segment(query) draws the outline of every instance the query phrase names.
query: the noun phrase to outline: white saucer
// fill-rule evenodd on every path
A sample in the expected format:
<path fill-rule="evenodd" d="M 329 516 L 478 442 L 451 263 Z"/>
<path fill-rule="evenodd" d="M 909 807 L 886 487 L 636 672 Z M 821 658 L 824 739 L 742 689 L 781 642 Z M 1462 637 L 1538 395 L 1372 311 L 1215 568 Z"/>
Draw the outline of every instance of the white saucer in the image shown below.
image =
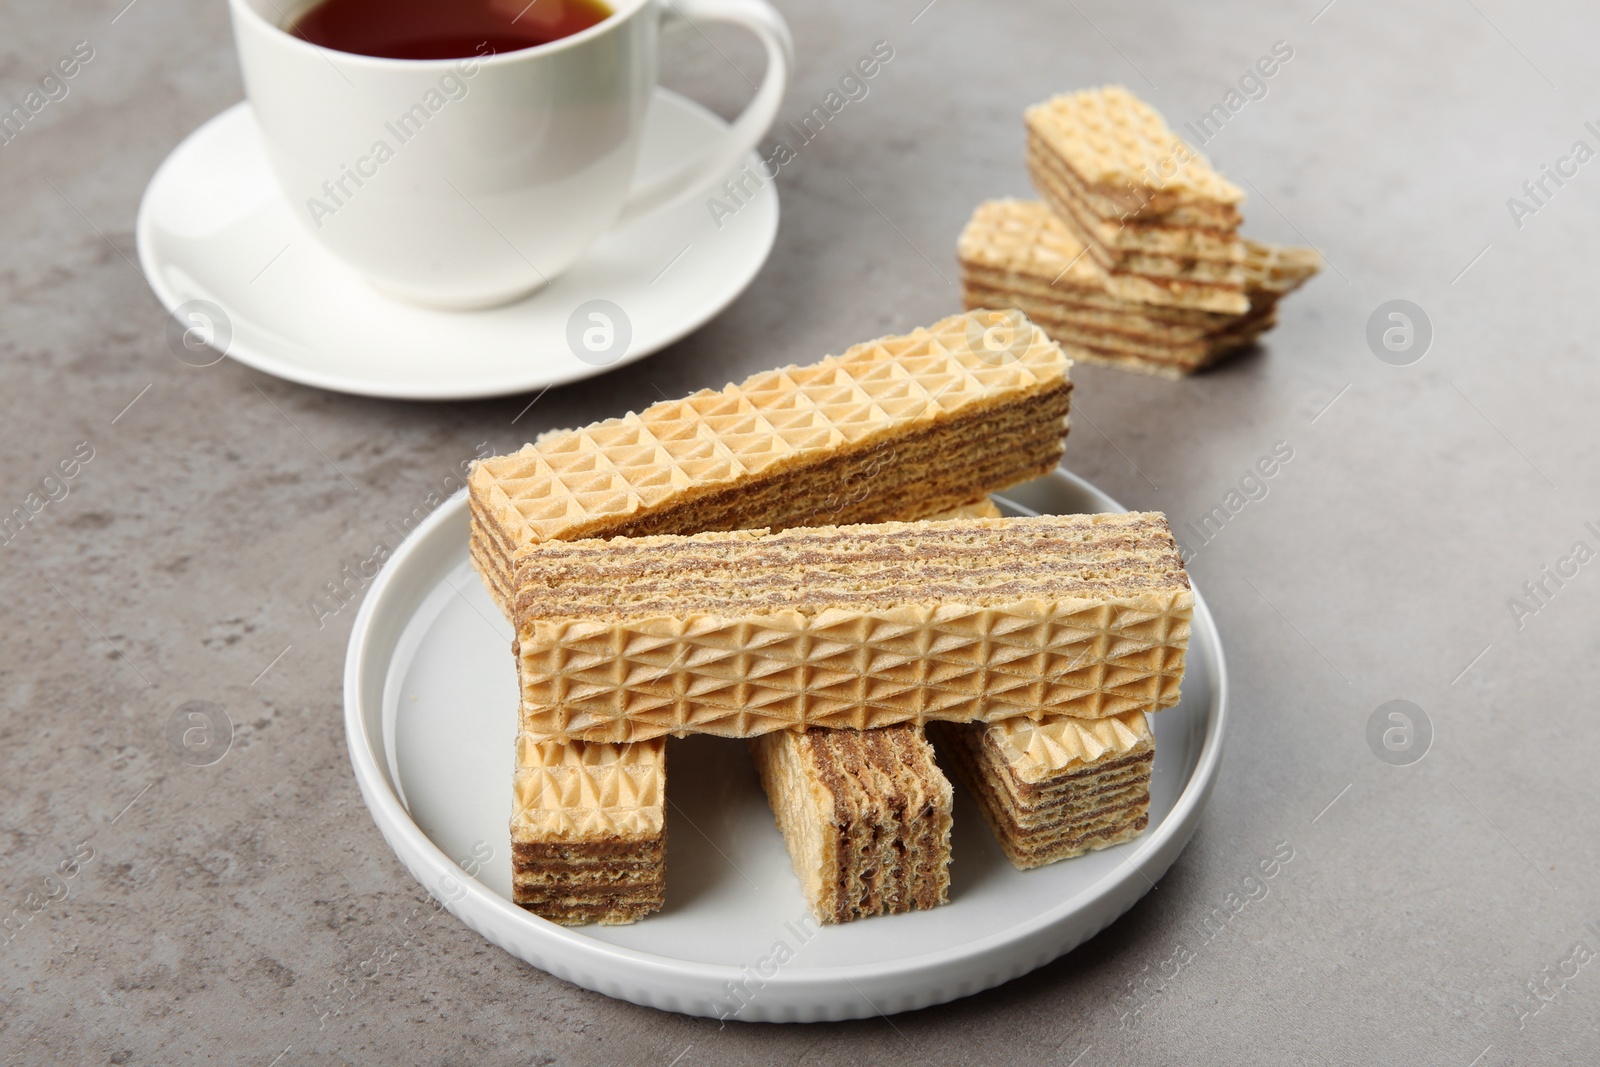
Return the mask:
<path fill-rule="evenodd" d="M 631 926 L 563 928 L 512 904 L 508 829 L 518 690 L 508 646 L 513 634 L 468 563 L 468 512 L 464 491 L 437 509 L 389 559 L 358 612 L 347 655 L 344 698 L 347 745 L 362 794 L 385 839 L 419 882 L 469 927 L 526 962 L 589 989 L 659 1009 L 746 1021 L 809 1021 L 869 1017 L 925 1007 L 990 988 L 1043 965 L 1087 940 L 1138 901 L 1173 863 L 1193 833 L 1216 777 L 1226 714 L 1226 670 L 1215 623 L 1198 593 L 1181 703 L 1152 717 L 1157 740 L 1149 829 L 1132 842 L 1032 871 L 1018 872 L 1004 859 L 977 810 L 957 786 L 950 904 L 936 909 L 816 928 L 742 741 L 705 737 L 669 740 L 667 892 L 665 909 Z M 1000 503 L 1010 514 L 1123 511 L 1114 500 L 1070 473 L 1060 471 L 1007 492 Z M 732 982 L 755 992 L 742 1009 Z M 782 941 L 793 959 L 774 951 Z"/>
<path fill-rule="evenodd" d="M 363 395 L 415 399 L 450 399 L 506 395 L 589 377 L 654 353 L 708 321 L 741 294 L 766 260 L 776 235 L 778 208 L 774 182 L 769 182 L 718 227 L 702 196 L 690 198 L 606 234 L 575 266 L 544 289 L 516 305 L 476 312 L 437 311 L 383 297 L 325 250 L 292 218 L 268 168 L 251 108 L 243 101 L 208 121 L 176 148 L 155 173 L 139 207 L 137 238 L 141 266 L 168 311 L 198 299 L 221 307 L 231 332 L 225 354 L 263 372 L 311 386 Z M 639 167 L 641 178 L 667 171 L 727 129 L 723 120 L 681 96 L 659 89 L 647 119 Z M 568 342 L 569 322 L 578 306 L 600 299 L 620 307 L 631 324 L 631 343 L 616 359 L 579 360 Z"/>

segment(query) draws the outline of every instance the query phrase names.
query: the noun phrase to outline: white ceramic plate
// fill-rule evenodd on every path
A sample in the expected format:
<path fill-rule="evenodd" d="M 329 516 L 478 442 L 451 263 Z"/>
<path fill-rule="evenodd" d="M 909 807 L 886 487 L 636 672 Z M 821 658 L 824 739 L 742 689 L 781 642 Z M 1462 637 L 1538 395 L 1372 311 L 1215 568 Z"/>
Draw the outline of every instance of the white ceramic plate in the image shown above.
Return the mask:
<path fill-rule="evenodd" d="M 703 196 L 689 198 L 607 233 L 574 267 L 525 301 L 484 312 L 439 311 L 384 297 L 320 247 L 292 216 L 270 173 L 248 102 L 235 105 L 198 128 L 157 169 L 141 202 L 136 229 L 141 268 L 169 313 L 190 301 L 208 301 L 226 315 L 226 355 L 263 372 L 311 386 L 362 395 L 414 399 L 452 399 L 512 394 L 589 377 L 652 354 L 704 324 L 743 292 L 767 258 L 776 235 L 778 211 L 775 183 L 767 182 L 735 214 L 714 221 Z M 659 89 L 646 122 L 638 170 L 642 178 L 666 172 L 727 129 L 720 118 L 681 96 Z M 624 355 L 602 366 L 580 360 L 567 343 L 568 320 L 579 306 L 599 298 L 619 306 L 631 324 L 632 339 Z"/>
<path fill-rule="evenodd" d="M 459 494 L 440 508 L 396 551 L 368 594 L 355 623 L 345 667 L 345 715 L 349 749 L 361 790 L 380 829 L 407 868 L 464 923 L 515 956 L 578 985 L 636 1003 L 684 1013 L 758 1021 L 840 1020 L 910 1010 L 972 994 L 1041 967 L 1100 931 L 1151 889 L 1190 839 L 1216 777 L 1225 718 L 1226 678 L 1223 654 L 1212 617 L 1198 594 L 1182 703 L 1153 717 L 1157 741 L 1149 830 L 1132 842 L 1037 870 L 1019 873 L 1006 862 L 970 799 L 957 789 L 950 904 L 936 909 L 818 929 L 808 918 L 804 897 L 741 741 L 704 737 L 669 741 L 668 878 L 665 910 L 631 926 L 562 928 L 512 904 L 508 828 L 518 694 L 508 626 L 469 566 L 467 500 Z M 1123 511 L 1115 501 L 1070 473 L 1058 471 L 999 498 L 1010 514 Z"/>

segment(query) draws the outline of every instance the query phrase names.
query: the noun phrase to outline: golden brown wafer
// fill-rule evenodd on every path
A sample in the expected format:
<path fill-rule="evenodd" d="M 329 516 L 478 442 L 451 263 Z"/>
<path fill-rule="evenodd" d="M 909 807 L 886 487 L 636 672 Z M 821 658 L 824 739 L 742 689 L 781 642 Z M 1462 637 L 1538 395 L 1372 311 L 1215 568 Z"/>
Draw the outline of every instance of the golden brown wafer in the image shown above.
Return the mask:
<path fill-rule="evenodd" d="M 1087 247 L 1088 254 L 1109 274 L 1105 287 L 1111 294 L 1131 301 L 1236 314 L 1248 311 L 1243 264 L 1248 256 L 1237 233 L 1242 192 L 1216 172 L 1205 158 L 1175 135 L 1155 111 L 1119 85 L 1060 95 L 1026 110 L 1027 160 L 1033 183 L 1060 219 Z"/>
<path fill-rule="evenodd" d="M 952 789 L 935 762 L 933 750 L 919 726 L 901 725 L 863 731 L 851 730 L 780 731 L 749 740 L 749 747 L 812 912 L 823 923 L 841 923 L 864 917 L 933 907 L 948 901 Z"/>
<path fill-rule="evenodd" d="M 516 605 L 524 729 L 555 738 L 621 742 L 689 732 L 749 737 L 782 728 L 870 728 L 902 722 L 975 721 L 1063 713 L 1093 718 L 1176 703 L 1194 602 L 1185 572 L 1164 516 L 1138 513 L 907 523 L 548 543 L 523 557 Z"/>
<path fill-rule="evenodd" d="M 1018 869 L 1029 869 L 1133 839 L 1147 827 L 1155 740 L 1143 712 L 1132 712 L 1093 721 L 1058 715 L 1035 722 L 1021 718 L 988 724 L 932 724 L 928 730 L 940 752 L 973 796 L 1008 858 Z"/>
<path fill-rule="evenodd" d="M 706 391 L 577 430 L 549 433 L 516 453 L 476 462 L 469 478 L 475 563 L 499 602 L 510 602 L 515 559 L 531 546 L 548 540 L 875 521 L 936 515 L 981 495 L 1047 473 L 1060 459 L 1070 396 L 1069 364 L 1053 340 L 1023 321 L 995 345 L 996 334 L 974 315 L 957 315 L 912 333 L 858 345 L 816 364 L 766 372 L 717 392 Z"/>
<path fill-rule="evenodd" d="M 1273 324 L 1277 300 L 1315 273 L 1321 261 L 1315 250 L 1268 245 L 1246 239 L 1244 268 L 1250 307 L 1244 314 L 1227 314 L 1152 305 L 1120 299 L 1106 290 L 1107 275 L 1090 261 L 1084 246 L 1047 206 L 1038 201 L 996 200 L 979 204 L 958 241 L 964 300 L 969 307 L 1015 307 L 1062 344 L 1072 358 L 1176 377 L 1200 369 L 1248 344 Z"/>
<path fill-rule="evenodd" d="M 664 795 L 665 783 L 664 739 L 628 745 L 592 745 L 554 742 L 524 733 L 518 739 L 511 834 L 514 902 L 543 917 L 565 925 L 630 923 L 661 907 L 664 899 L 665 845 Z"/>

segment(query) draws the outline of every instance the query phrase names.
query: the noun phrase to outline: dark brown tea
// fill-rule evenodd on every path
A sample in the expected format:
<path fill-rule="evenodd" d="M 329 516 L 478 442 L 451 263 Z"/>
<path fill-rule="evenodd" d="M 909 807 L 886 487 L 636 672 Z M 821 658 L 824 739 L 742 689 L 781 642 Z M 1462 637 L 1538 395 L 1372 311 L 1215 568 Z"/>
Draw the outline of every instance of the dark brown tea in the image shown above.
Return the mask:
<path fill-rule="evenodd" d="M 597 25 L 613 13 L 599 0 L 324 0 L 291 22 L 288 31 L 316 45 L 349 53 L 396 59 L 449 59 L 503 53 L 553 42 Z"/>

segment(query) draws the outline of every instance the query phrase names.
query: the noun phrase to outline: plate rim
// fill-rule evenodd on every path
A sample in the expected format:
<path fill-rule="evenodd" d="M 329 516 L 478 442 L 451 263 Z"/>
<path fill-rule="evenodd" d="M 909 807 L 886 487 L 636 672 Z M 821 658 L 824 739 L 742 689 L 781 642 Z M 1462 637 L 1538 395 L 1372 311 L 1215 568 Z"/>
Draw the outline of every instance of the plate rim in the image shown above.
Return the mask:
<path fill-rule="evenodd" d="M 731 283 L 725 296 L 708 302 L 679 328 L 664 332 L 659 338 L 607 365 L 590 365 L 578 360 L 575 367 L 553 374 L 509 375 L 476 384 L 459 382 L 455 375 L 442 372 L 437 381 L 405 384 L 352 375 L 324 372 L 291 362 L 234 338 L 223 357 L 265 374 L 294 383 L 348 395 L 415 401 L 451 401 L 485 399 L 516 395 L 543 388 L 565 385 L 603 375 L 658 353 L 706 325 L 743 295 L 770 259 L 780 223 L 781 207 L 776 182 L 767 182 L 756 195 L 771 199 L 770 221 L 758 237 L 762 249 L 747 268 L 728 276 L 738 280 Z M 161 160 L 142 193 L 135 219 L 136 251 L 144 278 L 169 317 L 183 302 L 164 277 L 154 250 L 159 238 L 152 203 L 157 185 L 165 180 L 180 152 L 215 126 L 235 119 L 236 113 L 252 111 L 249 99 L 235 102 L 189 131 Z M 693 99 L 659 85 L 653 91 L 725 128 L 726 121 Z M 760 155 L 753 149 L 744 160 L 749 167 L 760 163 Z M 657 212 L 676 210 L 682 203 L 681 198 L 662 206 Z"/>
<path fill-rule="evenodd" d="M 1209 632 L 1207 651 L 1211 693 L 1199 756 L 1172 809 L 1117 868 L 1086 888 L 1017 925 L 953 947 L 876 963 L 781 970 L 765 982 L 752 1005 L 760 1011 L 736 1017 L 741 1021 L 779 1021 L 865 1017 L 925 1007 L 970 995 L 1030 972 L 1090 940 L 1145 896 L 1188 844 L 1216 782 L 1225 735 L 1229 685 L 1226 658 L 1214 618 L 1193 578 L 1196 626 Z M 366 728 L 361 689 L 376 642 L 375 621 L 414 556 L 426 550 L 439 528 L 460 520 L 467 505 L 465 489 L 445 501 L 400 544 L 380 572 L 358 610 L 347 649 L 343 685 L 346 745 L 362 796 L 383 837 L 413 877 L 462 923 L 510 954 L 557 977 L 612 997 L 680 1013 L 716 1017 L 717 994 L 703 995 L 685 988 L 686 978 L 715 989 L 744 977 L 743 969 L 724 964 L 678 959 L 589 937 L 579 928 L 561 926 L 529 913 L 460 869 L 415 823 L 387 779 L 381 736 L 374 738 Z M 858 988 L 871 1010 L 859 1013 L 829 1011 L 810 1001 L 843 980 L 872 987 L 987 963 L 990 968 L 976 985 L 947 977 L 941 992 L 882 1008 Z M 1149 882 L 1101 925 L 1063 947 L 1041 941 L 1040 935 L 1111 900 L 1134 877 Z M 1061 479 L 1125 512 L 1122 504 L 1067 468 L 1059 467 L 1043 477 Z M 504 936 L 489 926 L 495 917 L 519 924 L 520 936 Z M 674 993 L 647 988 L 651 980 L 671 980 Z M 627 977 L 598 974 L 605 967 L 627 967 Z M 387 676 L 388 658 L 384 658 L 380 676 Z"/>

